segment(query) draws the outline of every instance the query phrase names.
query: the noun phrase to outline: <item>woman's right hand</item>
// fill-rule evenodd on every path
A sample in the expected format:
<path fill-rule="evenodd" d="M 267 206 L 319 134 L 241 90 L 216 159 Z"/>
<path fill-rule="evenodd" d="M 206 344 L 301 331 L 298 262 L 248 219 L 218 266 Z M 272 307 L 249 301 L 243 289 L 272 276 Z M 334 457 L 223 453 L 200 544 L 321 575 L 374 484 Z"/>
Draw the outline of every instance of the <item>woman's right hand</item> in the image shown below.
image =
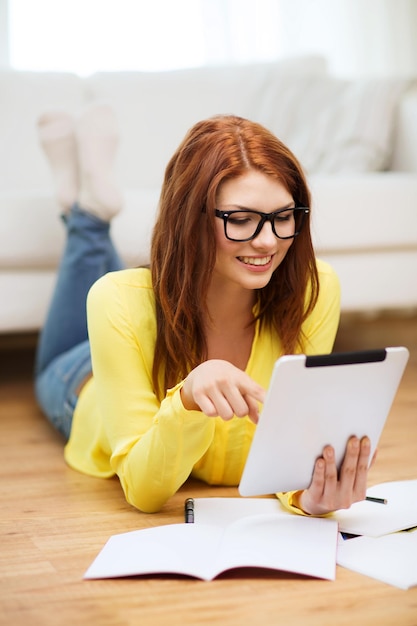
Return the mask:
<path fill-rule="evenodd" d="M 211 417 L 219 416 L 224 420 L 230 420 L 233 416 L 242 417 L 248 416 L 254 423 L 258 423 L 259 413 L 258 403 L 263 403 L 265 398 L 265 390 L 253 380 L 244 372 L 227 361 L 213 359 L 204 362 L 191 371 L 185 380 L 181 390 L 182 403 L 187 410 L 199 410 Z"/>

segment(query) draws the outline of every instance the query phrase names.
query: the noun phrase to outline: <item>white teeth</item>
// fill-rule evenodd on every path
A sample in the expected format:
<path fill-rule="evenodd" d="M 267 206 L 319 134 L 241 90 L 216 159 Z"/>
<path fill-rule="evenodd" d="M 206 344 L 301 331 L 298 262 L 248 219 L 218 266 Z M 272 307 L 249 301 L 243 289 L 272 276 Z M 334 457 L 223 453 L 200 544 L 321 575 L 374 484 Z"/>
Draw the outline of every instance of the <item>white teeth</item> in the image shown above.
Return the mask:
<path fill-rule="evenodd" d="M 261 266 L 266 265 L 270 262 L 272 257 L 268 256 L 269 257 L 238 257 L 240 261 L 246 264 L 251 265 Z"/>

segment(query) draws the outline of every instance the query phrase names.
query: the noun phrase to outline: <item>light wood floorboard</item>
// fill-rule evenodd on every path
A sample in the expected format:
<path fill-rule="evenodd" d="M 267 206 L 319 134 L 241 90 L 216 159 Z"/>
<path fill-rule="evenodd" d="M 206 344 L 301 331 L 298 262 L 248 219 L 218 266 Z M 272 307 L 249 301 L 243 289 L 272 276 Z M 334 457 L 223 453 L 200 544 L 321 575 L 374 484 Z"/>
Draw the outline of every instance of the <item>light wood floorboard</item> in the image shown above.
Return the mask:
<path fill-rule="evenodd" d="M 125 502 L 117 480 L 94 479 L 72 471 L 63 462 L 62 442 L 39 412 L 34 400 L 31 379 L 33 353 L 32 338 L 4 339 L 0 343 L 0 485 L 1 505 L 0 528 L 0 624 L 41 626 L 79 624 L 93 624 L 99 626 L 213 624 L 244 626 L 249 624 L 370 625 L 417 626 L 417 587 L 406 592 L 338 567 L 336 582 L 315 580 L 289 574 L 248 571 L 229 573 L 210 583 L 180 577 L 164 576 L 102 581 L 82 581 L 83 574 L 110 535 L 135 529 L 182 521 L 184 498 L 188 496 L 237 495 L 236 489 L 210 488 L 190 480 L 158 515 L 147 515 L 134 510 Z M 337 350 L 351 350 L 404 344 L 411 350 L 411 358 L 382 437 L 377 462 L 371 471 L 370 484 L 393 480 L 417 478 L 417 317 L 404 315 L 374 319 L 348 316 L 343 317 L 336 345 Z"/>

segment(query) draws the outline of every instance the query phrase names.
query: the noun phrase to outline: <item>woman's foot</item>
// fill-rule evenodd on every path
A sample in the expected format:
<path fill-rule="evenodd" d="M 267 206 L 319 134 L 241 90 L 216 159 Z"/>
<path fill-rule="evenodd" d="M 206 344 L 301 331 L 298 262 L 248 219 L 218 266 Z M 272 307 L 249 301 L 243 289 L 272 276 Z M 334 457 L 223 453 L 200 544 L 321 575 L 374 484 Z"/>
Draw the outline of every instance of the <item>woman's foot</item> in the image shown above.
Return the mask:
<path fill-rule="evenodd" d="M 71 207 L 78 198 L 79 186 L 78 161 L 74 119 L 68 113 L 61 111 L 52 111 L 44 114 L 38 119 L 38 131 L 39 139 L 52 171 L 57 199 L 64 213 L 68 213 Z"/>
<path fill-rule="evenodd" d="M 113 168 L 119 139 L 116 117 L 112 108 L 106 104 L 97 104 L 86 109 L 77 122 L 76 131 L 80 177 L 80 191 L 78 199 L 79 205 L 82 209 L 90 212 L 105 221 L 109 221 L 121 210 L 123 203 L 122 193 L 115 179 Z"/>

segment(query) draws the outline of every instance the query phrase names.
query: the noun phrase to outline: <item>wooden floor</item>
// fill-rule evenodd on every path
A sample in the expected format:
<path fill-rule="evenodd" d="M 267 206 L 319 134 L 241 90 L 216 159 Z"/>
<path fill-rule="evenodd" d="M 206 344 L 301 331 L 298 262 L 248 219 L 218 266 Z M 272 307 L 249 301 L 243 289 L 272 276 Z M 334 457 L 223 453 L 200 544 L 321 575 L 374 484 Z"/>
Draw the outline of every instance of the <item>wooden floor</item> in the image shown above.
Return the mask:
<path fill-rule="evenodd" d="M 0 493 L 1 501 L 0 536 L 0 624 L 40 626 L 74 624 L 99 626 L 213 624 L 244 626 L 249 624 L 376 625 L 417 626 L 417 587 L 406 592 L 338 567 L 336 582 L 315 580 L 293 575 L 252 571 L 229 573 L 210 583 L 180 577 L 166 576 L 99 581 L 82 581 L 83 574 L 110 535 L 134 529 L 181 521 L 184 498 L 190 495 L 238 495 L 235 489 L 209 488 L 195 482 L 188 482 L 157 516 L 142 514 L 126 504 L 117 480 L 94 479 L 72 471 L 63 463 L 62 442 L 41 415 L 34 401 L 31 380 L 33 352 L 29 342 L 3 340 L 0 344 Z M 371 471 L 370 484 L 391 480 L 417 478 L 417 316 L 372 319 L 343 317 L 336 346 L 339 351 L 404 344 L 410 349 L 411 358 L 382 438 L 377 462 Z"/>

